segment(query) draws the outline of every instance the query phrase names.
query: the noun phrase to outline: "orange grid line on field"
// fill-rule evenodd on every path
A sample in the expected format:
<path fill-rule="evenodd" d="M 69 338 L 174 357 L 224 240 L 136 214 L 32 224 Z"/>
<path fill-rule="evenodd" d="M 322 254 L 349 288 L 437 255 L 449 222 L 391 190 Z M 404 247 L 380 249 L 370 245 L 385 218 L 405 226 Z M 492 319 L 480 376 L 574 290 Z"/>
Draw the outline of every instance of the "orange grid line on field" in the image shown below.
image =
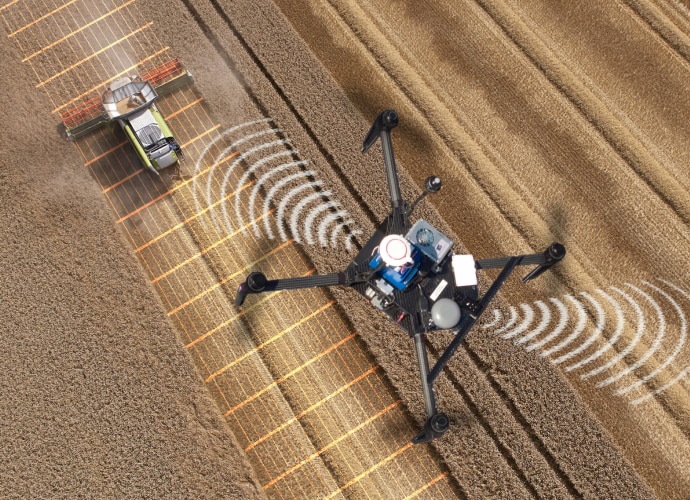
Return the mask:
<path fill-rule="evenodd" d="M 241 362 L 250 356 L 257 353 L 272 343 L 276 341 L 302 324 L 319 314 L 333 305 L 335 301 L 331 301 L 293 324 L 272 337 L 255 348 L 247 352 L 243 355 L 224 367 L 206 380 L 209 380 L 222 373 Z M 326 350 L 281 378 L 260 391 L 254 394 L 237 405 L 233 407 L 224 413 L 226 417 L 267 391 L 271 388 L 276 386 L 288 378 L 314 362 L 344 343 L 348 340 L 354 337 L 354 333 L 340 342 L 333 345 Z"/>
<path fill-rule="evenodd" d="M 332 498 L 337 495 L 342 493 L 342 492 L 358 482 L 365 477 L 374 471 L 392 460 L 409 449 L 414 445 L 410 442 L 405 445 L 366 471 L 362 473 L 353 479 L 349 481 L 343 486 L 337 490 L 328 495 L 326 498 Z"/>
<path fill-rule="evenodd" d="M 76 2 L 78 0 L 71 0 L 66 3 L 48 13 L 33 21 L 19 29 L 9 34 L 8 37 L 9 38 L 13 37 L 30 27 L 35 25 L 40 22 L 50 17 L 63 9 Z"/>
<path fill-rule="evenodd" d="M 174 188 L 173 188 L 159 195 L 153 199 L 138 207 L 133 211 L 128 213 L 115 222 L 119 224 L 144 210 L 149 207 L 155 204 L 162 199 L 170 195 L 174 192 Z M 139 174 L 143 170 L 138 170 L 135 174 Z"/>
<path fill-rule="evenodd" d="M 234 191 L 221 200 L 219 200 L 192 215 L 176 225 L 136 248 L 134 252 L 138 253 L 167 235 L 184 226 L 193 220 L 211 210 L 231 197 L 237 194 L 238 191 Z M 265 214 L 255 220 L 259 220 L 266 215 L 273 213 L 276 209 L 271 209 L 268 214 Z M 254 180 L 245 186 L 240 189 L 244 189 L 254 184 Z M 191 179 L 193 179 L 201 175 L 206 172 L 201 172 Z"/>
<path fill-rule="evenodd" d="M 37 88 L 43 87 L 48 83 L 86 62 L 103 53 L 109 49 L 137 34 L 153 25 L 153 21 L 151 21 L 141 27 L 110 44 L 102 48 L 68 67 L 56 74 L 52 75 L 52 76 L 36 85 Z"/>
<path fill-rule="evenodd" d="M 197 338 L 186 345 L 187 349 L 193 347 L 197 344 L 210 337 L 215 333 L 235 321 L 240 317 L 256 308 L 280 292 L 274 292 L 269 294 L 265 294 L 263 298 L 256 302 L 254 304 L 244 308 L 241 312 L 233 316 Z M 305 276 L 313 274 L 314 270 L 311 270 L 304 275 Z"/>
<path fill-rule="evenodd" d="M 238 318 L 255 308 L 259 307 L 264 302 L 268 301 L 271 297 L 275 296 L 278 292 L 274 292 L 269 294 L 265 294 L 264 298 L 244 309 L 239 313 L 224 321 L 210 330 L 188 343 L 185 347 L 189 349 L 208 338 L 233 322 Z"/>
<path fill-rule="evenodd" d="M 123 4 L 113 9 L 86 24 L 81 26 L 77 29 L 43 47 L 37 51 L 23 58 L 21 62 L 26 62 L 40 54 L 65 41 L 75 35 L 92 26 L 133 3 L 136 0 L 130 0 Z"/>
<path fill-rule="evenodd" d="M 285 422 L 275 429 L 260 438 L 245 448 L 245 452 L 250 450 L 290 425 L 296 422 L 301 418 L 317 408 L 321 406 L 336 396 L 345 391 L 380 368 L 378 365 L 372 367 L 357 377 L 322 399 Z"/>
<path fill-rule="evenodd" d="M 292 371 L 276 380 L 271 384 L 257 393 L 256 393 L 239 405 L 233 408 L 232 412 L 269 390 L 272 386 L 276 386 L 307 367 L 355 337 L 357 333 L 352 333 L 338 342 L 332 345 L 328 348 L 306 362 L 294 369 Z M 206 383 L 223 373 L 236 364 L 235 362 L 223 367 L 215 372 L 205 379 Z"/>
<path fill-rule="evenodd" d="M 146 189 L 146 188 L 145 187 L 145 189 Z"/>
<path fill-rule="evenodd" d="M 321 455 L 330 449 L 368 425 L 384 415 L 389 411 L 398 406 L 401 402 L 401 400 L 397 400 L 385 408 L 340 436 L 336 439 L 303 460 L 263 486 L 264 490 L 268 489 L 315 458 Z"/>
<path fill-rule="evenodd" d="M 101 193 L 106 194 L 116 188 L 119 187 L 126 182 L 141 174 L 145 170 L 142 168 L 133 172 L 125 177 L 103 189 Z"/>
<path fill-rule="evenodd" d="M 0 8 L 0 12 L 1 12 L 7 8 L 17 3 L 20 0 L 12 0 L 11 2 L 1 7 Z"/>
<path fill-rule="evenodd" d="M 204 255 L 233 237 L 244 231 L 252 225 L 263 218 L 273 212 L 273 209 L 268 214 L 264 214 L 257 218 L 253 221 L 248 223 L 244 226 L 225 236 L 208 247 L 206 247 L 162 274 L 152 279 L 152 283 L 155 283 L 160 280 L 177 271 L 194 260 Z"/>
<path fill-rule="evenodd" d="M 417 496 L 435 484 L 439 481 L 447 477 L 449 473 L 445 471 L 415 491 L 410 495 L 403 500 L 409 500 Z"/>
<path fill-rule="evenodd" d="M 58 106 L 51 111 L 51 115 L 57 113 L 66 107 L 78 101 L 84 97 L 105 87 L 107 83 L 127 74 L 138 67 L 141 67 L 143 64 L 152 60 L 169 50 L 169 46 L 164 48 L 132 65 L 117 73 L 108 77 L 104 80 L 61 105 Z"/>
<path fill-rule="evenodd" d="M 179 306 L 168 312 L 168 316 L 172 316 L 182 309 L 195 302 L 212 291 L 218 288 L 234 278 L 246 272 L 245 271 L 270 256 L 287 247 L 292 244 L 295 240 L 288 240 L 282 244 L 248 265 L 244 268 L 237 271 L 227 276 L 206 289 Z"/>
<path fill-rule="evenodd" d="M 111 153 L 124 146 L 129 143 L 127 141 L 122 141 L 108 150 L 92 158 L 83 164 L 88 167 L 94 163 L 104 158 Z"/>

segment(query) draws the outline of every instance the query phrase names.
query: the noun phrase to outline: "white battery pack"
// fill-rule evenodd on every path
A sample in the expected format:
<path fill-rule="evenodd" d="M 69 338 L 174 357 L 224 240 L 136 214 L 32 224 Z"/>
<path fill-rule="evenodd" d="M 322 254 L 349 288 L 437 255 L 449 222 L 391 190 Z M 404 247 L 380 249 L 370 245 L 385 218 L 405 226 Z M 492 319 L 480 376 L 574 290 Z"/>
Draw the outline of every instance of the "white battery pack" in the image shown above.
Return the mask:
<path fill-rule="evenodd" d="M 475 261 L 472 255 L 453 255 L 451 263 L 454 275 L 455 283 L 456 287 L 469 286 L 475 286 L 478 284 Z"/>

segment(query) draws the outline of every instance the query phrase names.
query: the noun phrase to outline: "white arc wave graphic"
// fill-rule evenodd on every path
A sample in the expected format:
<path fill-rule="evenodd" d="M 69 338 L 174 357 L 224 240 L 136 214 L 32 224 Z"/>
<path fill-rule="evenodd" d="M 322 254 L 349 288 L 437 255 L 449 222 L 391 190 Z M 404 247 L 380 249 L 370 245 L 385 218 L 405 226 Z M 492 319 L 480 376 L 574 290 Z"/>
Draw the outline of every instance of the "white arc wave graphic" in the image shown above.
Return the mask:
<path fill-rule="evenodd" d="M 612 370 L 621 365 L 615 373 L 608 373 L 606 378 L 596 383 L 596 387 L 602 388 L 636 375 L 635 380 L 619 386 L 612 394 L 620 397 L 642 387 L 647 391 L 629 403 L 637 405 L 658 395 L 682 380 L 690 383 L 686 377 L 690 374 L 690 366 L 686 366 L 664 383 L 659 382 L 653 387 L 653 381 L 663 373 L 674 369 L 674 363 L 679 359 L 688 341 L 688 318 L 676 296 L 680 295 L 690 303 L 690 293 L 666 280 L 658 279 L 659 286 L 643 280 L 645 290 L 630 283 L 625 283 L 626 288 L 633 293 L 613 286 L 609 288 L 618 298 L 601 289 L 594 290 L 597 297 L 586 292 L 579 292 L 582 301 L 571 295 L 563 296 L 567 305 L 557 298 L 550 298 L 548 302 L 534 301 L 541 320 L 535 325 L 535 310 L 531 304 L 519 304 L 520 313 L 513 307 L 509 307 L 509 316 L 505 319 L 497 308 L 493 310 L 493 319 L 482 328 L 494 329 L 494 333 L 504 339 L 513 339 L 515 345 L 523 345 L 529 351 L 541 349 L 540 357 L 549 357 L 553 365 L 571 361 L 565 368 L 566 372 L 580 369 L 593 363 L 615 348 L 617 352 L 609 356 L 607 361 L 579 376 L 584 380 Z M 667 311 L 673 310 L 678 319 L 678 338 L 672 342 L 668 341 L 670 326 L 660 302 L 662 297 Z M 650 323 L 645 316 L 646 312 L 654 315 L 651 324 L 656 325 L 656 331 L 649 333 L 651 342 L 643 346 L 642 340 Z M 569 310 L 576 311 L 577 322 L 567 336 L 561 337 L 570 321 Z M 635 325 L 634 333 L 625 345 L 621 345 L 626 325 Z M 553 325 L 554 320 L 550 305 L 555 307 L 559 315 L 558 323 Z M 638 374 L 643 368 L 650 365 L 654 359 L 659 359 L 653 367 L 647 368 L 644 375 Z M 609 324 L 605 302 L 613 313 L 613 320 Z M 659 356 L 665 343 L 669 344 L 662 360 Z M 587 352 L 592 352 L 577 362 L 572 361 Z M 552 324 L 551 332 L 540 338 Z M 592 332 L 583 335 L 589 324 Z M 618 299 L 622 298 L 627 307 L 622 306 Z M 612 330 L 611 336 L 605 335 L 606 330 Z M 630 313 L 630 318 L 626 318 L 626 311 Z M 555 359 L 552 355 L 561 352 Z"/>

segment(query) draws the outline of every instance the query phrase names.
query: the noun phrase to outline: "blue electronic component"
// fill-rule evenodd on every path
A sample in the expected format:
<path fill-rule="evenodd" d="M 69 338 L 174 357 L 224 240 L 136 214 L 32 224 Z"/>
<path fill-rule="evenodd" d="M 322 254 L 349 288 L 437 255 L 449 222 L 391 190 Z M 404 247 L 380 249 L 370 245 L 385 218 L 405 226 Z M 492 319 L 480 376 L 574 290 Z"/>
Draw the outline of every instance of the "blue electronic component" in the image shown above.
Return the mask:
<path fill-rule="evenodd" d="M 412 252 L 411 257 L 414 261 L 410 264 L 399 267 L 386 266 L 378 272 L 385 280 L 397 289 L 401 291 L 406 288 L 417 273 L 422 262 L 422 254 L 415 245 L 412 245 Z M 369 263 L 369 267 L 376 269 L 381 262 L 381 255 L 377 252 Z"/>

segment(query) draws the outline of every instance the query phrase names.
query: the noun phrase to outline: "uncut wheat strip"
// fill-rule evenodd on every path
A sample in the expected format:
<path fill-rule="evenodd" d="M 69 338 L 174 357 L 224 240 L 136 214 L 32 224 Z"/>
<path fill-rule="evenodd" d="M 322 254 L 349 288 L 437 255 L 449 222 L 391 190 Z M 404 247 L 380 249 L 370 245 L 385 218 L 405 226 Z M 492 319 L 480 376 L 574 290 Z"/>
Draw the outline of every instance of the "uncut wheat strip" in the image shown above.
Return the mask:
<path fill-rule="evenodd" d="M 538 33 L 507 4 L 490 0 L 476 0 L 516 44 L 521 47 L 556 87 L 562 91 L 618 152 L 621 156 L 659 195 L 669 203 L 686 224 L 690 223 L 690 195 L 683 187 L 647 149 L 639 133 L 621 121 L 619 110 L 612 109 L 610 104 L 604 101 L 599 90 L 588 84 L 587 79 L 563 62 L 545 42 L 539 37 Z"/>

